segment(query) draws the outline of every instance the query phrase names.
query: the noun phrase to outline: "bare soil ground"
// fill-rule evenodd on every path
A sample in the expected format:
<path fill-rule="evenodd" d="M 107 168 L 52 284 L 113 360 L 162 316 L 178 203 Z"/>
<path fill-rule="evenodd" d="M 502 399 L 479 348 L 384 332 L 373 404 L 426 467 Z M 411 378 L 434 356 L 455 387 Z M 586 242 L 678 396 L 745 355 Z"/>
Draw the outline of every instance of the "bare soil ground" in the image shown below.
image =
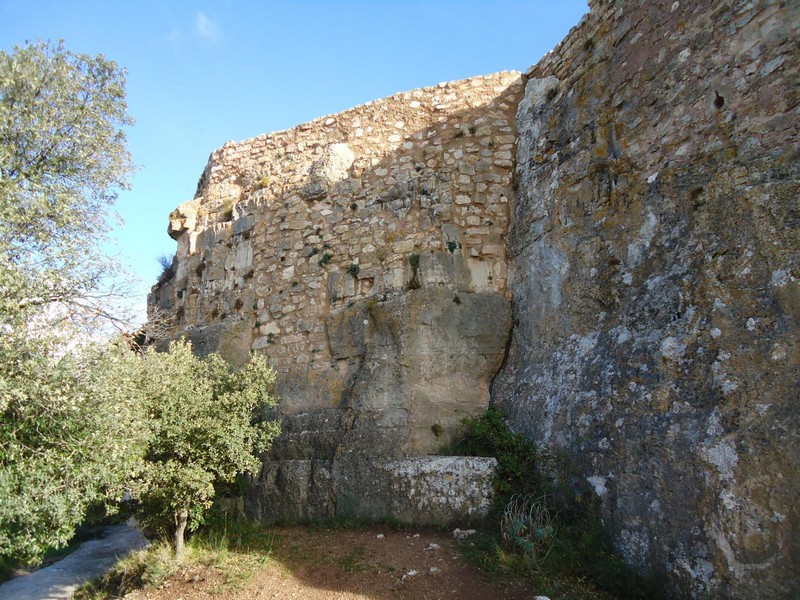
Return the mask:
<path fill-rule="evenodd" d="M 395 531 L 385 526 L 358 530 L 331 530 L 300 527 L 279 527 L 274 530 L 273 550 L 268 560 L 240 579 L 232 579 L 213 567 L 194 567 L 180 571 L 167 580 L 158 589 L 140 590 L 126 595 L 127 600 L 189 600 L 209 598 L 254 599 L 290 598 L 320 600 L 336 599 L 348 600 L 404 598 L 426 600 L 453 598 L 464 600 L 507 599 L 532 599 L 536 592 L 524 584 L 494 579 L 467 561 L 458 546 L 449 533 L 429 530 Z"/>

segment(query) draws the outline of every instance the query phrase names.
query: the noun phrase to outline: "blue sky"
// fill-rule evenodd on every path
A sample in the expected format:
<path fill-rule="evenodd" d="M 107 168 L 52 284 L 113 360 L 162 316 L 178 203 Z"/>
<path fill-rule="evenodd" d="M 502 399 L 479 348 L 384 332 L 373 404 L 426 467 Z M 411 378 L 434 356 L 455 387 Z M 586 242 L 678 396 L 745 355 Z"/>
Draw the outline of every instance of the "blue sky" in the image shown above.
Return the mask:
<path fill-rule="evenodd" d="M 586 0 L 450 1 L 351 0 L 262 2 L 235 0 L 198 2 L 168 1 L 79 1 L 0 0 L 0 48 L 7 51 L 27 40 L 63 38 L 69 51 L 105 55 L 127 69 L 129 113 L 137 122 L 128 132 L 129 148 L 139 168 L 130 191 L 123 192 L 116 207 L 125 224 L 110 233 L 138 282 L 134 294 L 141 303 L 160 270 L 157 257 L 174 253 L 175 244 L 166 234 L 167 216 L 174 207 L 193 196 L 198 178 L 211 152 L 229 140 L 241 140 L 267 132 L 289 128 L 312 119 L 402 91 L 501 70 L 525 70 L 560 41 L 587 10 Z"/>

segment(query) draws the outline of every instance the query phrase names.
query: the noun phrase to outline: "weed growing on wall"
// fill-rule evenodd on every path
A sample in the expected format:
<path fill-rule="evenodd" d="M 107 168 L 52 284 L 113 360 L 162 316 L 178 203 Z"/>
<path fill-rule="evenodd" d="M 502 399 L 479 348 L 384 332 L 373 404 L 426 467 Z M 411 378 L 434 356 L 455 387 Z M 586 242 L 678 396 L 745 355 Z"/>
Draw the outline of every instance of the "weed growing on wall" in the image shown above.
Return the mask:
<path fill-rule="evenodd" d="M 569 483 L 574 469 L 559 457 L 535 445 L 522 435 L 509 430 L 500 411 L 490 409 L 480 417 L 462 420 L 461 437 L 442 450 L 446 453 L 471 456 L 494 456 L 498 461 L 498 470 L 494 481 L 495 495 L 494 504 L 482 534 L 471 541 L 466 553 L 484 569 L 505 574 L 517 574 L 535 581 L 539 592 L 574 598 L 663 598 L 662 588 L 655 582 L 643 579 L 632 571 L 615 555 L 610 539 L 604 532 L 593 494 L 574 489 Z"/>
<path fill-rule="evenodd" d="M 158 285 L 162 285 L 173 278 L 175 274 L 173 264 L 173 258 L 167 255 L 160 255 L 157 260 L 162 269 L 157 281 Z"/>

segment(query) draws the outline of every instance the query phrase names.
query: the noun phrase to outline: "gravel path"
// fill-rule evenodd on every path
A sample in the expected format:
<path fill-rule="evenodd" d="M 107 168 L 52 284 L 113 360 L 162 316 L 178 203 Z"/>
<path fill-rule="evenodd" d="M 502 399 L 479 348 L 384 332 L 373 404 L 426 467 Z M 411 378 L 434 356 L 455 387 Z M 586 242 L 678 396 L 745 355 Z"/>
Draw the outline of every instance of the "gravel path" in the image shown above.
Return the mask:
<path fill-rule="evenodd" d="M 68 600 L 77 587 L 85 581 L 104 574 L 118 559 L 133 550 L 145 546 L 147 542 L 139 531 L 127 525 L 116 525 L 104 529 L 102 538 L 84 542 L 79 549 L 58 562 L 29 574 L 20 576 L 0 585 L 0 600 Z"/>

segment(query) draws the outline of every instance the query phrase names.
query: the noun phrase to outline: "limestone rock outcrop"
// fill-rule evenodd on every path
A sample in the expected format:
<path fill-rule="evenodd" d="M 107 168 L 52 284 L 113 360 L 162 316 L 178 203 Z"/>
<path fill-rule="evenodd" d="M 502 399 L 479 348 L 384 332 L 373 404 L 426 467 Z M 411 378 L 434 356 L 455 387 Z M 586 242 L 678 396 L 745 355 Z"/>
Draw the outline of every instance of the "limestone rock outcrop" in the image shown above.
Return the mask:
<path fill-rule="evenodd" d="M 799 73 L 800 5 L 794 2 L 600 2 L 560 46 L 531 69 L 518 114 L 517 191 L 509 235 L 509 287 L 514 295 L 514 326 L 508 359 L 493 386 L 493 397 L 519 431 L 572 457 L 579 466 L 576 477 L 595 491 L 619 551 L 630 564 L 667 579 L 677 597 L 785 598 L 800 596 L 800 412 L 800 156 Z"/>

